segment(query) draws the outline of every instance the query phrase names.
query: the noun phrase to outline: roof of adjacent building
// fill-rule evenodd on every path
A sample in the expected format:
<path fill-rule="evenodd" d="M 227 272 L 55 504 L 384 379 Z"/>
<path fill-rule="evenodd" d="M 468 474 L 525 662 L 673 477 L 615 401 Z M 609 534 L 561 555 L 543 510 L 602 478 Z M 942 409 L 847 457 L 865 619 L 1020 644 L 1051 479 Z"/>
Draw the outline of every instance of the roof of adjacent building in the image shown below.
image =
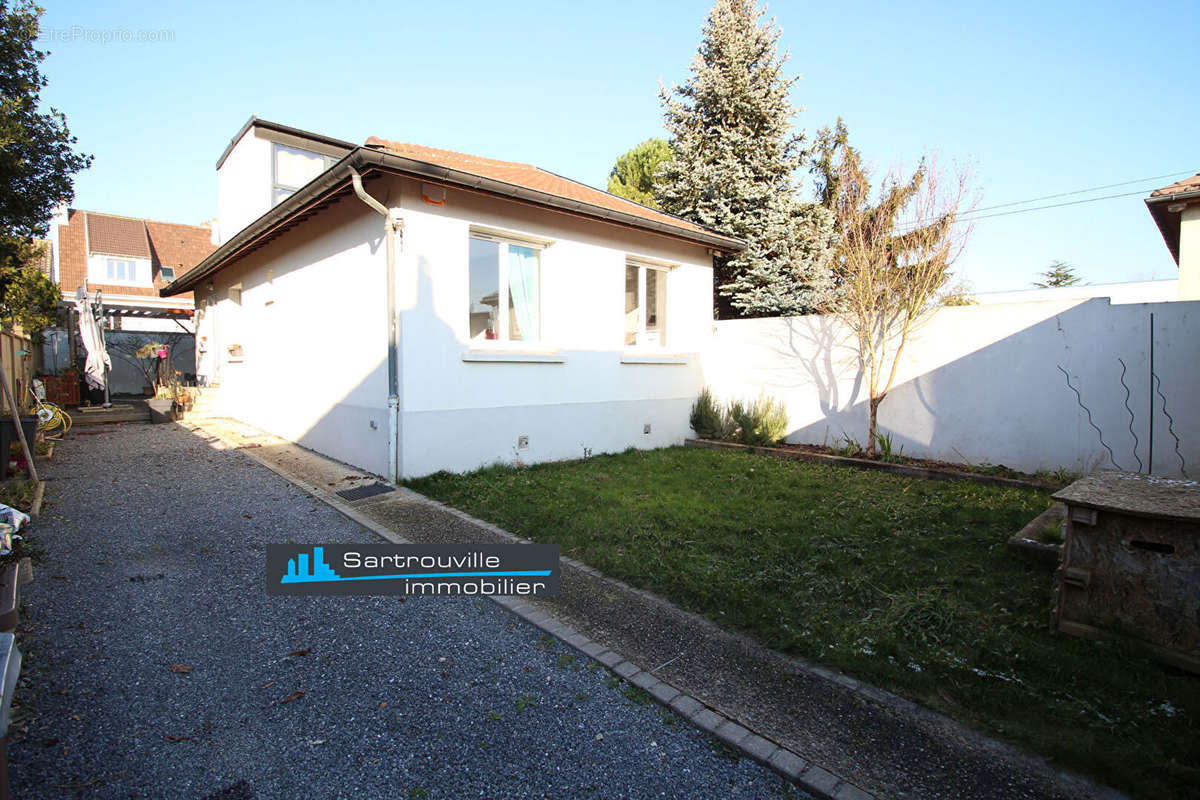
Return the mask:
<path fill-rule="evenodd" d="M 1168 249 L 1178 266 L 1179 260 L 1181 214 L 1185 207 L 1200 204 L 1200 173 L 1153 191 L 1145 200 L 1146 205 L 1160 232 Z"/>
<path fill-rule="evenodd" d="M 90 290 L 99 290 L 108 295 L 158 297 L 160 289 L 171 282 L 162 278 L 162 267 L 172 267 L 179 276 L 205 259 L 216 248 L 211 242 L 210 227 L 171 223 L 81 210 L 69 209 L 66 224 L 59 226 L 58 244 L 59 285 L 64 294 L 71 295 L 86 282 Z M 108 285 L 88 280 L 88 255 L 123 256 L 129 258 L 147 259 L 151 262 L 153 286 L 134 286 Z"/>
<path fill-rule="evenodd" d="M 1153 191 L 1150 196 L 1153 197 L 1160 197 L 1195 191 L 1200 191 L 1200 173 L 1191 177 L 1178 181 L 1167 186 Z"/>
<path fill-rule="evenodd" d="M 42 274 L 49 278 L 51 276 L 53 259 L 52 254 L 53 243 L 48 239 L 35 239 L 33 243 L 41 248 L 34 264 Z"/>
<path fill-rule="evenodd" d="M 88 253 L 125 256 L 150 259 L 150 247 L 145 220 L 114 216 L 92 212 L 84 212 L 87 230 Z"/>
<path fill-rule="evenodd" d="M 706 232 L 705 228 L 682 218 L 665 213 L 525 163 L 505 161 L 419 145 L 371 137 L 366 140 L 366 146 L 381 148 L 405 157 L 490 178 L 521 187 L 663 223 L 694 232 Z"/>

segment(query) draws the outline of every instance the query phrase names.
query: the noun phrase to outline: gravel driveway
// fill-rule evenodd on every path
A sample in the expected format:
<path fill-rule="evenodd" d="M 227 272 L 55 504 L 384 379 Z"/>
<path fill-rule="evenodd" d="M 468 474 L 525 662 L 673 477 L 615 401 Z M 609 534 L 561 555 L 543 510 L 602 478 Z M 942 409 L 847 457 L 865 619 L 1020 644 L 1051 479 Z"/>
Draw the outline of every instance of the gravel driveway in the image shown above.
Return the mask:
<path fill-rule="evenodd" d="M 122 425 L 73 434 L 44 468 L 49 505 L 31 531 L 45 558 L 24 593 L 22 714 L 9 754 L 14 797 L 192 798 L 652 798 L 783 798 L 800 794 L 773 773 L 724 749 L 639 693 L 488 601 L 471 598 L 267 598 L 263 587 L 266 543 L 372 542 L 375 536 L 233 450 L 217 449 L 177 425 Z"/>

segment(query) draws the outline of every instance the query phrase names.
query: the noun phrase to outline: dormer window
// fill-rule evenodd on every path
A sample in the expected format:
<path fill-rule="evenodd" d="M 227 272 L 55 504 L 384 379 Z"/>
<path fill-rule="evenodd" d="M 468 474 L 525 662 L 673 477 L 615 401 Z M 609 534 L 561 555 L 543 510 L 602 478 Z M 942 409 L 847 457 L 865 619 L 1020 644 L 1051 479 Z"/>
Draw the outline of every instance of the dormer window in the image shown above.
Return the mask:
<path fill-rule="evenodd" d="M 91 284 L 152 287 L 152 265 L 148 259 L 124 256 L 100 255 L 89 255 L 88 279 Z"/>
<path fill-rule="evenodd" d="M 275 143 L 273 147 L 272 170 L 273 180 L 272 205 L 276 205 L 337 162 L 335 158 L 304 150 Z"/>

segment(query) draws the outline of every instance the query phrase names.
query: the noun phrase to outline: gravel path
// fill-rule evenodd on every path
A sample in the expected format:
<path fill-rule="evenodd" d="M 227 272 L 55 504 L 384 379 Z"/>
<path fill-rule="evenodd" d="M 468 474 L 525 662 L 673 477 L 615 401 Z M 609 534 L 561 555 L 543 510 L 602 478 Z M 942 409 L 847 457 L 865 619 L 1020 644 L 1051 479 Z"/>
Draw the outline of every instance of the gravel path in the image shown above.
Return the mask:
<path fill-rule="evenodd" d="M 263 570 L 266 543 L 376 541 L 372 534 L 234 451 L 219 449 L 175 425 L 125 425 L 78 433 L 60 446 L 46 472 L 49 505 L 31 532 L 46 557 L 24 592 L 26 622 L 19 638 L 26 660 L 10 764 L 15 798 L 77 797 L 230 800 L 257 798 L 652 798 L 783 798 L 800 794 L 772 772 L 732 754 L 589 661 L 571 653 L 488 601 L 475 599 L 266 597 Z"/>

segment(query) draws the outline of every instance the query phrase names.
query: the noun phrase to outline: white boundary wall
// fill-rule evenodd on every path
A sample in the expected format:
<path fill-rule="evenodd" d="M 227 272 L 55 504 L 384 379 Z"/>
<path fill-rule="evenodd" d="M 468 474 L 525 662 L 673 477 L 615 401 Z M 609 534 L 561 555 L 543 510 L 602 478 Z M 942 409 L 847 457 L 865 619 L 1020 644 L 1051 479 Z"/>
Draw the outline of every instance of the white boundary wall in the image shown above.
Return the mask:
<path fill-rule="evenodd" d="M 879 426 L 906 455 L 965 462 L 1002 464 L 1026 471 L 1064 467 L 1079 472 L 1115 464 L 1126 470 L 1147 470 L 1151 399 L 1149 370 L 1150 316 L 1154 315 L 1154 363 L 1190 477 L 1200 474 L 1200 302 L 1112 305 L 1107 298 L 941 308 L 914 333 L 901 360 L 897 381 L 879 410 Z M 867 422 L 867 392 L 849 332 L 832 316 L 719 321 L 704 362 L 706 383 L 721 397 L 754 397 L 764 390 L 785 401 L 790 419 L 789 443 L 836 443 L 844 434 L 865 443 Z M 1155 474 L 1180 476 L 1180 462 L 1162 410 L 1163 398 L 1153 395 Z M 1065 369 L 1112 452 L 1110 457 L 1058 367 Z M 1133 433 L 1118 358 L 1125 361 Z"/>

